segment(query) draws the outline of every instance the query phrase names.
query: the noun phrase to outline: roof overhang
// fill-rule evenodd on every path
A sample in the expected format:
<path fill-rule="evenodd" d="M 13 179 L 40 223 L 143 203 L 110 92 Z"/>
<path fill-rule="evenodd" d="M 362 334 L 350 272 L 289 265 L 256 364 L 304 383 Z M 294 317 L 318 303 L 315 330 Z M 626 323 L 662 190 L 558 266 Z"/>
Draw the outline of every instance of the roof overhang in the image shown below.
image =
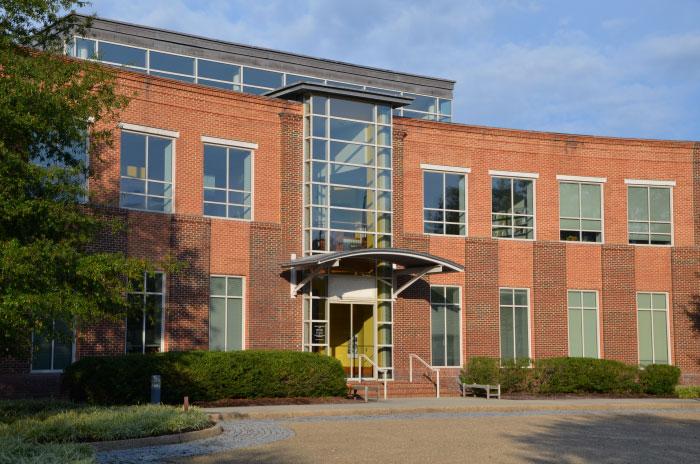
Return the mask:
<path fill-rule="evenodd" d="M 343 259 L 362 259 L 389 262 L 403 267 L 394 271 L 394 277 L 405 275 L 411 276 L 401 287 L 397 287 L 397 280 L 393 279 L 393 299 L 405 289 L 427 274 L 463 272 L 465 267 L 449 260 L 431 254 L 409 250 L 394 248 L 370 249 L 360 249 L 313 255 L 281 263 L 281 268 L 290 269 L 292 273 L 290 293 L 293 299 L 301 288 L 326 269 L 339 266 Z M 305 278 L 299 282 L 296 281 L 296 271 L 309 270 Z"/>
<path fill-rule="evenodd" d="M 352 89 L 338 86 L 319 84 L 302 81 L 297 83 L 267 92 L 263 96 L 298 101 L 303 95 L 310 94 L 320 94 L 333 97 L 357 99 L 373 103 L 385 105 L 395 108 L 409 105 L 415 98 L 398 95 L 392 95 L 370 91 Z"/>

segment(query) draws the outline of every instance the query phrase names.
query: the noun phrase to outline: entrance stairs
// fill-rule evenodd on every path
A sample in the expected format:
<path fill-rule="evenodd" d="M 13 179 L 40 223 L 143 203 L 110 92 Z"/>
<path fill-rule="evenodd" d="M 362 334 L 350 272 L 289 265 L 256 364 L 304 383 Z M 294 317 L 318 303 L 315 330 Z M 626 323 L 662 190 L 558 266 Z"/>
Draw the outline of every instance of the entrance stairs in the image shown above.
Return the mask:
<path fill-rule="evenodd" d="M 399 378 L 387 381 L 387 398 L 412 398 L 433 397 L 437 397 L 437 387 L 434 379 L 424 375 L 414 375 L 413 383 L 407 378 Z M 459 381 L 457 377 L 442 377 L 440 384 L 440 397 L 456 397 L 461 396 Z M 380 387 L 380 394 L 383 398 L 383 381 L 363 381 L 362 384 L 376 385 Z M 371 399 L 375 398 L 373 394 L 369 398 Z"/>

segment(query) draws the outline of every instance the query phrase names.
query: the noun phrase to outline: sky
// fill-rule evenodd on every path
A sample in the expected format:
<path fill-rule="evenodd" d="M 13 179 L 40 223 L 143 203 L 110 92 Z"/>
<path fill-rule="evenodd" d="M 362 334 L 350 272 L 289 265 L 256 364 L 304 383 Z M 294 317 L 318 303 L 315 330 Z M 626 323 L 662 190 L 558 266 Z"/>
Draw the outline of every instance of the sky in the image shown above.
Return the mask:
<path fill-rule="evenodd" d="M 176 0 L 92 0 L 92 5 L 80 11 L 102 17 L 240 43 L 374 67 L 455 80 L 453 112 L 454 122 L 473 125 L 604 136 L 682 140 L 700 140 L 700 0 L 568 0 L 350 0 L 220 0 L 198 1 Z"/>

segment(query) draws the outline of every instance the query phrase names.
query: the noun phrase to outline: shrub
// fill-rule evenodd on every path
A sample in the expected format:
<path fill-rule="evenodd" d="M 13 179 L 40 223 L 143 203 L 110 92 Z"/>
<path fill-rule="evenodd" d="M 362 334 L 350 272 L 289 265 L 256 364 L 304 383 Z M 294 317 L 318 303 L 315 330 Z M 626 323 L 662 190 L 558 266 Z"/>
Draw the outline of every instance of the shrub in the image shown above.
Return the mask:
<path fill-rule="evenodd" d="M 65 369 L 64 389 L 73 400 L 108 405 L 146 403 L 150 401 L 150 375 L 160 374 L 162 382 L 162 402 L 169 404 L 180 404 L 185 396 L 189 396 L 191 401 L 213 401 L 226 398 L 242 398 L 324 396 L 340 396 L 346 393 L 346 373 L 337 359 L 319 354 L 288 351 L 245 351 L 227 352 L 205 351 L 191 351 L 141 355 L 137 354 L 118 356 L 84 358 Z"/>
<path fill-rule="evenodd" d="M 558 358 L 540 359 L 535 362 L 535 369 L 537 374 L 538 386 L 537 390 L 542 393 L 636 393 L 640 390 L 637 382 L 638 370 L 635 366 L 630 366 L 618 361 L 604 359 L 588 358 L 562 357 Z"/>
<path fill-rule="evenodd" d="M 700 386 L 692 385 L 684 385 L 682 386 L 680 385 L 675 387 L 675 391 L 676 395 L 680 398 L 687 399 L 693 399 L 700 398 Z"/>
<path fill-rule="evenodd" d="M 659 395 L 670 395 L 674 393 L 674 389 L 678 385 L 681 374 L 680 370 L 677 366 L 658 364 L 647 365 L 640 373 L 640 383 L 644 392 Z"/>
<path fill-rule="evenodd" d="M 464 370 L 461 371 L 460 379 L 462 383 L 471 384 L 496 384 L 500 383 L 499 376 L 499 359 L 480 357 L 475 357 L 468 360 Z"/>
<path fill-rule="evenodd" d="M 507 392 L 522 392 L 531 390 L 533 375 L 533 371 L 531 368 L 532 360 L 528 358 L 518 358 L 514 360 L 510 359 L 500 359 L 501 366 L 500 373 L 500 382 L 502 391 Z"/>

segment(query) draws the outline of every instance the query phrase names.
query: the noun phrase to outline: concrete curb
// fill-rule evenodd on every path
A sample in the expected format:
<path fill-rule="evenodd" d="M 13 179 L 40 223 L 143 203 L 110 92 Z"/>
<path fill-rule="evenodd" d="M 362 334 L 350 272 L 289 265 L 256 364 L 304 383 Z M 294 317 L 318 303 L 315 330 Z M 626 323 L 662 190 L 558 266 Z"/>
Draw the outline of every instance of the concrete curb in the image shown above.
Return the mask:
<path fill-rule="evenodd" d="M 271 419 L 287 419 L 311 417 L 354 416 L 366 416 L 408 414 L 460 413 L 465 412 L 509 412 L 532 411 L 599 411 L 632 410 L 700 410 L 700 402 L 694 403 L 678 403 L 634 402 L 636 403 L 582 404 L 554 404 L 550 405 L 536 404 L 507 404 L 430 407 L 376 407 L 364 409 L 307 409 L 279 411 L 258 411 L 226 412 L 222 413 L 212 412 L 207 413 L 214 421 L 254 419 L 258 420 Z"/>
<path fill-rule="evenodd" d="M 91 442 L 85 443 L 91 446 L 98 452 L 130 449 L 155 446 L 159 446 L 182 443 L 197 440 L 209 438 L 222 434 L 222 427 L 218 422 L 212 426 L 205 429 L 177 434 L 131 439 L 96 442 Z"/>

